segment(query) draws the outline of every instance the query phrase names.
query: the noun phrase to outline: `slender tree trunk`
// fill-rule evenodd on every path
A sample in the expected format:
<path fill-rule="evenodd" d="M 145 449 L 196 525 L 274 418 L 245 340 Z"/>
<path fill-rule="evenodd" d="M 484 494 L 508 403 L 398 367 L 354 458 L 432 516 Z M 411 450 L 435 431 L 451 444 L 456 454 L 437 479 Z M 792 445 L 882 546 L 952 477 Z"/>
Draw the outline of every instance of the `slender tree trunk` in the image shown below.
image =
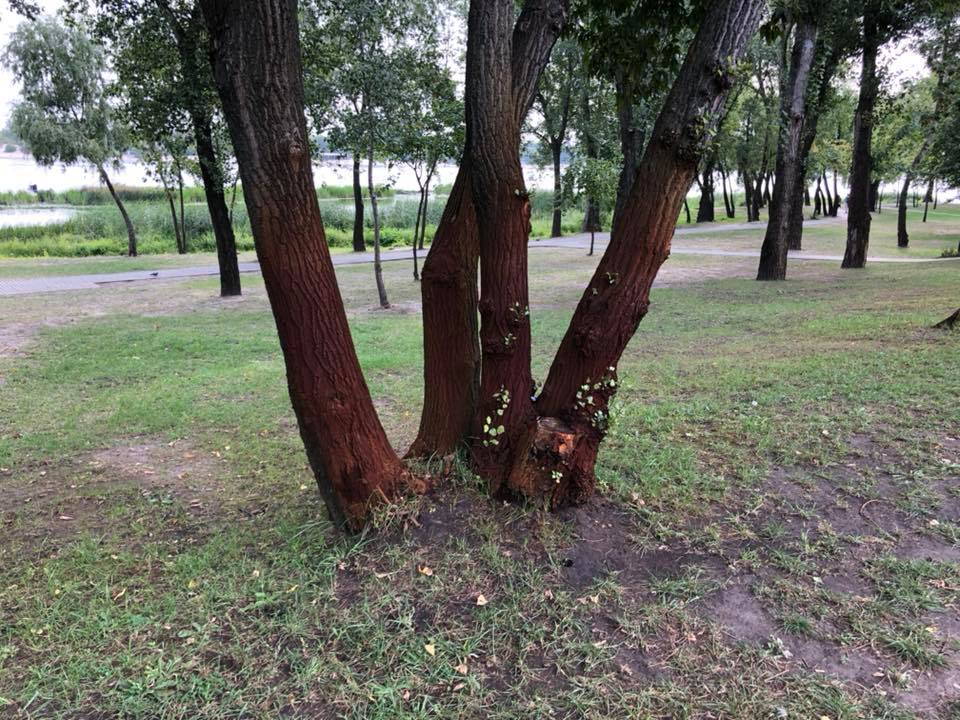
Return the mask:
<path fill-rule="evenodd" d="M 556 355 L 543 390 L 536 402 L 537 420 L 515 443 L 517 448 L 506 484 L 511 493 L 530 497 L 553 507 L 581 501 L 593 492 L 596 454 L 607 429 L 609 401 L 617 389 L 616 364 L 649 306 L 649 292 L 659 268 L 668 255 L 675 224 L 684 197 L 690 187 L 713 124 L 702 119 L 720 117 L 726 96 L 733 83 L 731 71 L 751 35 L 755 32 L 765 6 L 762 0 L 721 0 L 710 5 L 659 116 L 627 200 L 613 225 L 610 243 L 580 301 Z"/>
<path fill-rule="evenodd" d="M 412 246 L 413 266 L 413 275 L 415 281 L 420 281 L 419 268 L 417 250 L 418 252 L 418 242 L 420 238 L 421 217 L 423 212 L 424 198 L 424 189 L 421 184 L 419 191 L 419 195 L 417 213 L 415 223 Z"/>
<path fill-rule="evenodd" d="M 424 192 L 423 213 L 421 221 L 421 227 L 419 235 L 419 249 L 423 251 L 424 247 L 429 205 L 430 187 L 435 166 L 428 172 L 424 187 Z"/>
<path fill-rule="evenodd" d="M 691 214 L 687 198 L 688 197 L 684 196 L 683 203 L 683 207 L 685 215 L 686 224 L 691 224 Z"/>
<path fill-rule="evenodd" d="M 390 305 L 385 288 L 382 272 L 380 235 L 380 225 L 377 195 L 373 180 L 374 150 L 372 144 L 368 147 L 367 164 L 368 189 L 372 211 L 374 246 L 374 271 L 379 301 L 381 308 L 388 309 Z"/>
<path fill-rule="evenodd" d="M 854 116 L 853 158 L 851 167 L 849 209 L 847 223 L 847 241 L 842 268 L 862 268 L 866 265 L 871 219 L 869 208 L 871 185 L 872 160 L 871 149 L 874 112 L 878 91 L 878 82 L 876 68 L 879 40 L 875 8 L 868 3 L 864 13 L 863 55 L 858 104 Z"/>
<path fill-rule="evenodd" d="M 933 179 L 929 179 L 927 189 L 924 198 L 924 210 L 922 222 L 926 223 L 928 214 L 929 205 L 932 199 L 934 183 Z"/>
<path fill-rule="evenodd" d="M 906 219 L 907 211 L 907 203 L 908 195 L 911 183 L 919 168 L 927 152 L 929 145 L 929 141 L 925 140 L 912 162 L 910 167 L 904 177 L 904 181 L 899 197 L 898 220 L 897 233 L 898 247 L 908 247 L 909 243 L 909 238 Z"/>
<path fill-rule="evenodd" d="M 178 218 L 175 201 L 172 190 L 164 177 L 161 174 L 161 181 L 165 196 L 168 202 L 175 238 L 175 243 L 178 254 L 186 254 L 186 249 L 181 234 L 181 226 Z"/>
<path fill-rule="evenodd" d="M 551 148 L 553 164 L 554 180 L 554 192 L 551 237 L 555 238 L 562 236 L 562 189 L 561 166 L 562 140 L 558 140 L 551 141 Z"/>
<path fill-rule="evenodd" d="M 883 187 L 881 183 L 878 190 L 876 210 L 877 214 L 882 214 L 882 204 L 884 196 L 883 191 Z"/>
<path fill-rule="evenodd" d="M 106 186 L 117 207 L 121 214 L 126 228 L 128 239 L 128 254 L 131 258 L 137 256 L 137 240 L 134 228 L 128 213 L 122 201 L 117 193 L 104 168 L 101 165 L 98 170 L 102 181 Z"/>
<path fill-rule="evenodd" d="M 221 297 L 241 295 L 241 285 L 234 232 L 225 198 L 223 180 L 215 150 L 212 133 L 212 119 L 208 116 L 195 111 L 191 116 L 193 125 L 196 148 L 205 195 L 216 242 L 220 279 Z"/>
<path fill-rule="evenodd" d="M 722 188 L 726 218 L 731 219 L 735 218 L 735 209 L 732 184 L 729 194 L 728 192 L 728 174 L 722 164 L 720 167 L 720 171 L 722 183 Z"/>
<path fill-rule="evenodd" d="M 769 210 L 769 219 L 762 248 L 757 280 L 782 280 L 786 279 L 787 253 L 791 237 L 791 227 L 798 211 L 802 225 L 804 172 L 801 165 L 806 113 L 806 94 L 816 46 L 817 28 L 813 20 L 801 19 L 796 26 L 788 76 L 781 97 L 781 123 L 777 154 L 776 179 L 773 198 Z"/>
<path fill-rule="evenodd" d="M 184 186 L 182 169 L 178 161 L 176 164 L 180 217 L 180 236 L 182 240 L 183 248 L 184 253 L 188 252 L 189 248 L 185 224 L 185 211 Z"/>
<path fill-rule="evenodd" d="M 354 202 L 353 247 L 353 252 L 366 252 L 364 233 L 364 205 L 361 181 L 361 160 L 359 152 L 354 152 L 353 157 L 353 194 Z"/>
<path fill-rule="evenodd" d="M 596 160 L 599 155 L 598 144 L 592 130 L 592 110 L 588 93 L 589 83 L 588 77 L 583 79 L 583 89 L 581 93 L 581 110 L 584 128 L 583 133 L 585 153 L 588 160 Z M 601 230 L 600 207 L 597 198 L 587 197 L 583 222 L 581 228 L 582 232 L 592 232 Z"/>
<path fill-rule="evenodd" d="M 835 169 L 833 175 L 833 195 L 830 210 L 830 215 L 833 217 L 837 217 L 840 206 L 842 202 L 838 189 L 837 172 Z"/>
<path fill-rule="evenodd" d="M 825 204 L 821 201 L 822 196 L 821 187 L 822 176 L 818 176 L 817 179 L 814 196 L 814 218 L 819 217 Z"/>
<path fill-rule="evenodd" d="M 818 178 L 818 189 L 822 180 L 825 193 L 825 201 L 823 210 L 823 214 L 826 216 L 834 206 L 834 200 L 830 190 L 829 182 L 826 175 L 825 170 Z"/>
<path fill-rule="evenodd" d="M 407 475 L 393 451 L 378 418 L 356 355 L 324 232 L 311 169 L 309 138 L 304 118 L 302 76 L 295 3 L 284 0 L 201 0 L 210 38 L 211 57 L 217 86 L 234 144 L 256 246 L 285 361 L 289 391 L 308 458 L 333 518 L 353 529 L 361 527 L 372 504 L 397 497 L 406 486 Z"/>
<path fill-rule="evenodd" d="M 423 267 L 421 289 L 423 304 L 424 350 L 424 402 L 418 434 L 407 456 L 447 455 L 469 437 L 477 414 L 480 380 L 480 342 L 478 330 L 478 294 L 477 269 L 479 254 L 479 232 L 471 177 L 473 173 L 468 136 L 458 173 Z M 524 4 L 513 30 L 512 75 L 512 114 L 522 122 L 533 100 L 537 82 L 565 21 L 567 4 L 565 0 L 544 0 Z"/>

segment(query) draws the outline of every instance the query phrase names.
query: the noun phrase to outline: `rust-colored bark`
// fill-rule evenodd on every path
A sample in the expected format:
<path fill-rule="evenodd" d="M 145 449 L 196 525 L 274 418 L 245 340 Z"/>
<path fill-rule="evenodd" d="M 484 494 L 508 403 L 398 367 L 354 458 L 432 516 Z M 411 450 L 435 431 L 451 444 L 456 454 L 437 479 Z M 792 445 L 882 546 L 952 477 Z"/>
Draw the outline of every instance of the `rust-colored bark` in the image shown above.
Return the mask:
<path fill-rule="evenodd" d="M 424 332 L 424 402 L 418 434 L 406 456 L 446 455 L 467 441 L 476 419 L 480 392 L 480 369 L 481 355 L 479 334 L 477 273 L 480 249 L 476 210 L 474 202 L 472 145 L 468 128 L 465 149 L 458 174 L 423 267 L 421 284 Z M 566 18 L 567 0 L 527 0 L 512 27 L 507 82 L 501 84 L 502 99 L 497 101 L 504 112 L 504 122 L 520 124 L 533 102 L 537 83 Z M 477 12 L 486 12 L 492 4 L 487 0 L 477 1 Z"/>
<path fill-rule="evenodd" d="M 660 114 L 623 211 L 614 221 L 610 243 L 579 303 L 554 360 L 542 393 L 534 406 L 541 419 L 524 433 L 508 475 L 507 491 L 539 498 L 553 507 L 582 500 L 593 491 L 596 453 L 606 430 L 610 399 L 617 390 L 616 364 L 648 308 L 650 288 L 661 265 L 667 258 L 678 213 L 705 151 L 710 130 L 720 115 L 732 82 L 731 69 L 757 27 L 765 5 L 762 0 L 727 0 L 711 5 Z"/>
<path fill-rule="evenodd" d="M 289 391 L 308 458 L 332 517 L 355 530 L 362 525 L 372 503 L 399 495 L 406 476 L 380 424 L 358 362 L 335 277 L 314 188 L 304 111 L 296 6 L 291 0 L 203 0 L 216 82 L 235 147 L 253 234 L 285 361 Z"/>

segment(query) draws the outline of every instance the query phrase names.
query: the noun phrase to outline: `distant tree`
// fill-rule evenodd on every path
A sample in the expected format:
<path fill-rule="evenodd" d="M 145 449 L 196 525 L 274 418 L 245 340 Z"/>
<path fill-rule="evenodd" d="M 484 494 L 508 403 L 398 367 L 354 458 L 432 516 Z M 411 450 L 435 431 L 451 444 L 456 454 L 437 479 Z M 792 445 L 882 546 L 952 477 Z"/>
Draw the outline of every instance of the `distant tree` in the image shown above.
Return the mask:
<path fill-rule="evenodd" d="M 578 157 L 568 166 L 567 181 L 572 191 L 573 198 L 583 200 L 586 204 L 593 203 L 597 209 L 597 223 L 586 228 L 590 235 L 590 244 L 588 256 L 593 256 L 595 233 L 600 228 L 600 218 L 612 210 L 616 196 L 620 168 L 618 163 L 609 159 L 597 157 Z"/>
<path fill-rule="evenodd" d="M 583 60 L 579 47 L 572 39 L 566 39 L 558 42 L 551 55 L 551 59 L 540 78 L 534 101 L 534 111 L 529 130 L 537 137 L 539 156 L 547 156 L 552 167 L 554 180 L 551 237 L 562 236 L 562 220 L 563 198 L 561 163 L 562 155 L 568 139 L 572 115 L 575 111 L 579 90 L 577 86 L 582 79 L 579 70 Z"/>
<path fill-rule="evenodd" d="M 42 17 L 20 24 L 13 34 L 3 56 L 4 63 L 22 86 L 21 99 L 12 110 L 11 127 L 27 146 L 40 165 L 87 163 L 96 169 L 122 215 L 128 235 L 128 255 L 137 255 L 137 241 L 133 224 L 107 173 L 107 167 L 118 165 L 128 144 L 128 134 L 111 103 L 105 79 L 106 61 L 103 49 L 95 43 L 82 25 L 69 26 L 51 17 Z"/>
<path fill-rule="evenodd" d="M 616 168 L 618 174 L 622 163 L 618 135 L 618 126 L 614 88 L 608 80 L 591 76 L 585 67 L 578 69 L 581 76 L 577 84 L 578 96 L 571 119 L 571 127 L 573 131 L 572 155 L 580 168 L 592 163 L 603 162 L 606 166 Z M 574 187 L 566 183 L 565 198 L 572 191 L 573 195 L 582 199 L 584 215 L 580 231 L 593 233 L 602 230 L 601 207 L 606 208 L 615 198 L 616 186 L 609 197 L 600 197 L 591 193 L 595 191 L 581 185 Z M 570 178 L 576 180 L 576 172 Z"/>
<path fill-rule="evenodd" d="M 385 146 L 388 156 L 397 158 L 411 168 L 418 184 L 419 195 L 413 242 L 414 279 L 419 281 L 418 250 L 424 249 L 430 188 L 439 163 L 456 157 L 462 149 L 464 138 L 464 116 L 463 103 L 456 95 L 454 82 L 446 68 L 439 62 L 439 58 L 420 55 L 419 60 L 404 77 L 405 86 L 401 91 L 405 111 L 397 117 L 395 131 Z"/>

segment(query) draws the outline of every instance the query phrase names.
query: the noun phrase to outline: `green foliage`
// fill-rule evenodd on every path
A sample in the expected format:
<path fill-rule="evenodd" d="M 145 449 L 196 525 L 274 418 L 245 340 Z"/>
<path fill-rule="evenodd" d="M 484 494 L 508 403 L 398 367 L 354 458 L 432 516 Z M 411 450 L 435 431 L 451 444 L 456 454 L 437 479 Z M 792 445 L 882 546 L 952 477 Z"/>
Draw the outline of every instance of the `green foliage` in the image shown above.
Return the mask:
<path fill-rule="evenodd" d="M 3 62 L 22 86 L 21 99 L 13 108 L 11 124 L 14 131 L 23 139 L 38 163 L 48 166 L 59 163 L 87 162 L 98 168 L 119 160 L 127 144 L 126 128 L 118 121 L 110 102 L 104 77 L 105 61 L 103 49 L 94 43 L 82 25 L 67 25 L 51 17 L 43 17 L 33 21 L 21 23 L 13 34 L 3 56 Z"/>

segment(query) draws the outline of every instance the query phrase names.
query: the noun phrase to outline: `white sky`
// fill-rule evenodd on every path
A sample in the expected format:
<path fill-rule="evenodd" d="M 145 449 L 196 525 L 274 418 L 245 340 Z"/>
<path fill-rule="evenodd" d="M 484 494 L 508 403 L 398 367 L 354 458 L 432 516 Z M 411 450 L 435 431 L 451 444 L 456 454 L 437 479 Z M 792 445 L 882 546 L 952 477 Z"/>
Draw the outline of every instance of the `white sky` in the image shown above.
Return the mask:
<path fill-rule="evenodd" d="M 898 86 L 908 79 L 913 79 L 927 73 L 925 64 L 921 56 L 911 49 L 910 42 L 903 42 L 884 50 L 882 64 L 888 66 L 894 84 Z M 0 66 L 0 127 L 4 127 L 8 120 L 11 107 L 18 97 L 18 90 L 9 72 Z M 0 48 L 5 47 L 10 35 L 23 18 L 12 12 L 3 2 L 0 6 Z M 53 13 L 63 5 L 62 0 L 38 0 L 40 6 L 48 13 Z"/>

